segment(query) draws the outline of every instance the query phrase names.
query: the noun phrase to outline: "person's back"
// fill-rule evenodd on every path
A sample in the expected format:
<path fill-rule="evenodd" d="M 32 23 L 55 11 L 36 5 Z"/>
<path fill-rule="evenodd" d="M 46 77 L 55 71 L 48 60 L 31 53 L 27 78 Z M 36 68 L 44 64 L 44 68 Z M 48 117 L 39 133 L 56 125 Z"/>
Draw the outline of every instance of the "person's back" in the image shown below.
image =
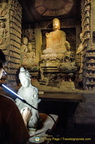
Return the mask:
<path fill-rule="evenodd" d="M 0 144 L 26 144 L 27 140 L 28 140 L 29 136 L 28 132 L 26 128 L 23 120 L 17 107 L 13 101 L 13 100 L 10 99 L 3 95 L 0 95 Z"/>
<path fill-rule="evenodd" d="M 22 117 L 19 111 L 19 110 L 16 105 L 12 99 L 5 96 L 1 94 L 0 95 L 0 144 L 26 144 L 29 138 L 29 134 L 26 127 Z M 6 61 L 5 56 L 1 50 L 0 51 L 0 79 L 1 85 L 2 83 L 1 79 L 4 73 L 3 65 L 5 62 Z M 28 117 L 27 115 L 26 118 Z"/>

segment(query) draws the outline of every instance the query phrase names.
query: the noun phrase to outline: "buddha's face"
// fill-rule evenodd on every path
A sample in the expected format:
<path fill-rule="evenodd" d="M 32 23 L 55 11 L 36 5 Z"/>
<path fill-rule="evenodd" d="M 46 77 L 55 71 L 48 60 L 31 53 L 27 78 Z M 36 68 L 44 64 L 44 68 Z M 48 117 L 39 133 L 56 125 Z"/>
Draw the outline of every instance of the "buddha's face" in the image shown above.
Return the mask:
<path fill-rule="evenodd" d="M 4 28 L 4 23 L 0 21 L 0 28 Z"/>
<path fill-rule="evenodd" d="M 24 87 L 28 87 L 30 84 L 30 80 L 26 77 L 21 77 L 20 80 L 22 86 Z"/>
<path fill-rule="evenodd" d="M 27 37 L 23 37 L 23 41 L 22 39 L 23 43 L 23 44 L 27 45 L 28 43 L 28 38 Z"/>
<path fill-rule="evenodd" d="M 83 34 L 83 33 L 80 33 L 80 39 L 82 42 Z"/>
<path fill-rule="evenodd" d="M 60 29 L 60 23 L 59 19 L 55 18 L 53 21 L 53 28 L 54 30 L 59 29 Z"/>
<path fill-rule="evenodd" d="M 28 49 L 31 53 L 32 49 L 32 44 L 30 43 L 28 43 Z"/>
<path fill-rule="evenodd" d="M 7 3 L 6 2 L 2 2 L 2 10 L 6 10 L 5 9 L 7 5 Z"/>

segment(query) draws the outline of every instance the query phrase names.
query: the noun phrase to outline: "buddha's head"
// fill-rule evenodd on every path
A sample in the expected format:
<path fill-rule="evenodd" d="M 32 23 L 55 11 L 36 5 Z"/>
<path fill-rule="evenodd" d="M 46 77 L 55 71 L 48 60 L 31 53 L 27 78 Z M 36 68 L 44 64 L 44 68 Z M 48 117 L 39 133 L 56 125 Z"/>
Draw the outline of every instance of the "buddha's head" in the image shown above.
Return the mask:
<path fill-rule="evenodd" d="M 3 0 L 1 6 L 2 4 L 2 10 L 5 10 L 7 7 L 7 2 L 4 0 Z"/>
<path fill-rule="evenodd" d="M 28 38 L 27 37 L 23 37 L 22 41 L 24 45 L 27 45 L 28 43 Z"/>
<path fill-rule="evenodd" d="M 28 44 L 28 49 L 30 53 L 32 50 L 32 43 L 30 41 Z"/>
<path fill-rule="evenodd" d="M 83 37 L 83 33 L 80 33 L 80 39 L 82 42 Z"/>
<path fill-rule="evenodd" d="M 4 22 L 1 20 L 0 21 L 0 28 L 4 28 L 5 26 Z"/>
<path fill-rule="evenodd" d="M 31 83 L 31 77 L 29 72 L 22 67 L 20 69 L 19 78 L 22 86 L 24 87 L 28 87 Z"/>
<path fill-rule="evenodd" d="M 55 30 L 60 29 L 60 20 L 58 18 L 54 18 L 53 21 L 53 29 Z"/>

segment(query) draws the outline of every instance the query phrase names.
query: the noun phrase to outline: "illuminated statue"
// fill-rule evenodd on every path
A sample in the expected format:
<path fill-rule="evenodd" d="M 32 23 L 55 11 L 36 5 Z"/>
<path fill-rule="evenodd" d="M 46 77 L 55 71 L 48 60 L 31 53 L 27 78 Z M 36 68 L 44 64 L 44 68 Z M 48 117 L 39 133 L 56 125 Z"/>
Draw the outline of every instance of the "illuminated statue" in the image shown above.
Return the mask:
<path fill-rule="evenodd" d="M 28 71 L 26 70 L 22 67 L 20 69 L 19 77 L 21 84 L 22 85 L 18 91 L 18 95 L 19 95 L 34 107 L 37 109 L 38 109 L 38 105 L 39 101 L 38 96 L 38 89 L 31 84 L 31 77 Z M 22 102 L 21 100 L 17 99 L 16 98 L 16 103 L 18 107 L 22 114 L 23 110 L 26 110 L 27 113 L 27 111 L 26 106 L 31 112 L 31 116 L 28 122 L 28 127 L 36 128 L 37 126 L 38 121 L 39 117 L 38 111 L 34 109 L 28 105 Z"/>
<path fill-rule="evenodd" d="M 62 55 L 62 58 L 64 54 L 65 56 L 68 51 L 70 54 L 70 44 L 66 39 L 66 33 L 64 31 L 60 30 L 60 23 L 59 19 L 55 18 L 53 20 L 53 30 L 55 30 L 49 33 L 46 33 L 46 49 L 42 51 L 44 52 L 43 53 L 42 58 L 44 57 L 43 55 L 47 54 L 46 55 L 46 57 L 52 59 L 55 57 L 55 58 L 59 58 L 59 60 Z"/>

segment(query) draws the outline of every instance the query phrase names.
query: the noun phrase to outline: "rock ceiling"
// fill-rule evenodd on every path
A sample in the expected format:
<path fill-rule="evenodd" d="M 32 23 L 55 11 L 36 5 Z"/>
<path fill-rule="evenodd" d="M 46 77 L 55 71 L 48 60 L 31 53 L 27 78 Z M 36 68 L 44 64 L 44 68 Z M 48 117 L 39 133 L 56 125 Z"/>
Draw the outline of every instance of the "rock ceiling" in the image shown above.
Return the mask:
<path fill-rule="evenodd" d="M 38 1 L 40 0 L 35 0 L 35 8 L 38 12 L 39 13 L 44 16 L 60 16 L 66 14 L 68 14 L 72 8 L 74 3 L 73 0 L 69 0 L 65 1 L 66 0 L 60 0 L 60 2 L 57 0 L 42 0 Z"/>
<path fill-rule="evenodd" d="M 55 17 L 60 17 L 64 19 L 80 19 L 80 4 L 81 0 L 19 0 L 20 5 L 21 4 L 23 11 L 23 23 L 33 23 L 46 20 L 49 19 L 49 20 L 54 18 Z"/>

